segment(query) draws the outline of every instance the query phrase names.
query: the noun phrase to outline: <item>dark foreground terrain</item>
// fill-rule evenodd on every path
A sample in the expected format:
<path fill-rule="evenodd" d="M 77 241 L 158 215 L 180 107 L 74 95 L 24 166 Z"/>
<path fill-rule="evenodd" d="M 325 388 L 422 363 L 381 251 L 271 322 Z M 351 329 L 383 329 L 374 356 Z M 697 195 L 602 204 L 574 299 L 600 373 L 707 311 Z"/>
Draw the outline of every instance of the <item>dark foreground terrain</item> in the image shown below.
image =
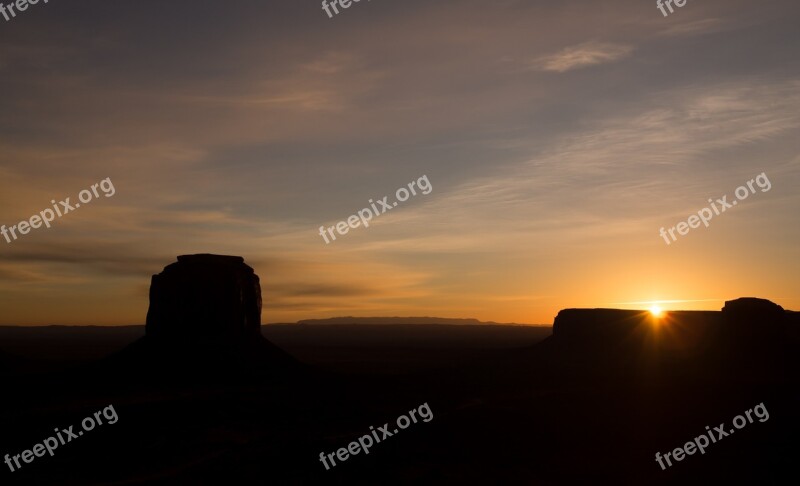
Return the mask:
<path fill-rule="evenodd" d="M 795 484 L 800 400 L 796 313 L 786 313 L 785 325 L 773 333 L 773 314 L 731 308 L 744 324 L 733 326 L 718 313 L 676 313 L 656 321 L 640 313 L 605 314 L 562 311 L 553 328 L 490 326 L 291 326 L 262 326 L 262 335 L 295 360 L 270 362 L 250 358 L 250 350 L 224 350 L 202 343 L 195 352 L 174 357 L 142 342 L 144 328 L 0 328 L 0 371 L 3 384 L 0 454 L 15 456 L 72 425 L 77 433 L 82 420 L 112 404 L 119 420 L 95 428 L 12 472 L 2 463 L 2 484 L 731 484 Z M 662 470 L 654 456 L 670 452 L 723 423 L 728 436 Z M 334 454 L 386 425 L 392 436 L 326 470 L 319 453 Z M 432 416 L 395 433 L 397 418 L 426 404 Z M 733 418 L 761 404 L 767 413 L 731 433 Z M 270 347 L 255 353 L 278 353 Z"/>

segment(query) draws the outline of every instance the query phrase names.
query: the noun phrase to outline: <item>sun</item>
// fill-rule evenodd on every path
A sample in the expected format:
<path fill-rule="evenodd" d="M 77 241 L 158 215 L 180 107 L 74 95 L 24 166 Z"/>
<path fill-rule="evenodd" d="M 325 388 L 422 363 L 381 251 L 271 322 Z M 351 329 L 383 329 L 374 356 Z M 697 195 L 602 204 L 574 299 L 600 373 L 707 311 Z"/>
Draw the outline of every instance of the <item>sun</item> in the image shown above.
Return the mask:
<path fill-rule="evenodd" d="M 663 312 L 663 310 L 658 305 L 654 305 L 650 307 L 649 311 L 653 317 L 658 318 L 662 316 Z"/>

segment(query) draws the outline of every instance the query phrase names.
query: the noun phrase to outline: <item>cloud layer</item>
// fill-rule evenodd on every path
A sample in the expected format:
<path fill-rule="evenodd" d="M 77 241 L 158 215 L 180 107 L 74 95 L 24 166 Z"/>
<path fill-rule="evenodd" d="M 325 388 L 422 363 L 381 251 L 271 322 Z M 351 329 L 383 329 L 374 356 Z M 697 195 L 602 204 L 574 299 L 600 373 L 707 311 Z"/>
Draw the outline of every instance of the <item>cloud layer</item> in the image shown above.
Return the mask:
<path fill-rule="evenodd" d="M 81 6 L 56 2 L 4 25 L 0 54 L 0 224 L 12 225 L 108 176 L 118 192 L 10 244 L 0 241 L 0 324 L 134 324 L 145 320 L 149 278 L 180 254 L 208 252 L 243 255 L 264 281 L 265 322 L 348 315 L 433 315 L 548 324 L 560 308 L 658 300 L 689 308 L 718 308 L 711 300 L 749 295 L 780 296 L 785 308 L 799 308 L 796 214 L 800 207 L 800 147 L 794 135 L 800 123 L 799 41 L 793 34 L 797 3 L 781 0 L 759 5 L 738 0 L 695 3 L 665 19 L 653 5 L 630 1 L 501 2 L 375 2 L 330 21 L 314 2 L 269 2 L 228 5 L 207 1 L 162 3 L 157 15 L 137 4 L 89 0 Z M 657 232 L 762 172 L 769 174 L 774 189 L 669 248 Z M 435 188 L 329 245 L 316 233 L 425 174 Z"/>

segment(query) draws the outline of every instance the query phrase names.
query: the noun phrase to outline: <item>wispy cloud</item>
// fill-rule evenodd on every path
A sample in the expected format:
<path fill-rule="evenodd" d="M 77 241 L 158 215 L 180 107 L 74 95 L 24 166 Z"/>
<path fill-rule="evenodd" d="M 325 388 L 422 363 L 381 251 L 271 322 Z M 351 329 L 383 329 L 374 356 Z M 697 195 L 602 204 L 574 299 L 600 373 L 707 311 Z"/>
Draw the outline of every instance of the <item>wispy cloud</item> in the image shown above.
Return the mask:
<path fill-rule="evenodd" d="M 590 41 L 578 45 L 567 47 L 556 53 L 538 58 L 533 64 L 537 69 L 562 73 L 568 71 L 595 65 L 613 62 L 628 57 L 634 50 L 632 46 L 623 44 L 604 42 Z"/>

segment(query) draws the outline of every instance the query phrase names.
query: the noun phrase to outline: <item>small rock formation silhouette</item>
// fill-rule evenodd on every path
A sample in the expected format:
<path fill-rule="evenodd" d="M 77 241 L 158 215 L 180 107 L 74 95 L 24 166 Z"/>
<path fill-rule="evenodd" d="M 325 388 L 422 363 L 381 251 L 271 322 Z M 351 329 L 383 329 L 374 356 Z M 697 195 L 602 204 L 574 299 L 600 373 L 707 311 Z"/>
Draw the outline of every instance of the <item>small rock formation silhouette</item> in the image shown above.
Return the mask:
<path fill-rule="evenodd" d="M 725 302 L 722 309 L 723 323 L 722 331 L 734 337 L 743 338 L 749 338 L 761 340 L 778 338 L 784 335 L 787 321 L 787 314 L 783 307 L 765 299 L 747 297 Z"/>
<path fill-rule="evenodd" d="M 750 297 L 744 297 L 729 301 L 726 301 L 722 311 L 734 315 L 745 316 L 751 318 L 759 318 L 763 316 L 771 315 L 775 318 L 782 318 L 783 313 L 785 312 L 784 308 L 766 299 Z"/>
<path fill-rule="evenodd" d="M 150 305 L 147 315 L 145 336 L 114 357 L 113 362 L 141 370 L 159 373 L 170 372 L 181 374 L 193 373 L 197 375 L 226 374 L 234 370 L 237 375 L 246 374 L 281 373 L 300 366 L 296 361 L 261 335 L 261 313 L 262 307 L 260 279 L 241 257 L 209 254 L 180 255 L 177 262 L 169 265 L 160 273 L 152 277 L 150 292 Z"/>

